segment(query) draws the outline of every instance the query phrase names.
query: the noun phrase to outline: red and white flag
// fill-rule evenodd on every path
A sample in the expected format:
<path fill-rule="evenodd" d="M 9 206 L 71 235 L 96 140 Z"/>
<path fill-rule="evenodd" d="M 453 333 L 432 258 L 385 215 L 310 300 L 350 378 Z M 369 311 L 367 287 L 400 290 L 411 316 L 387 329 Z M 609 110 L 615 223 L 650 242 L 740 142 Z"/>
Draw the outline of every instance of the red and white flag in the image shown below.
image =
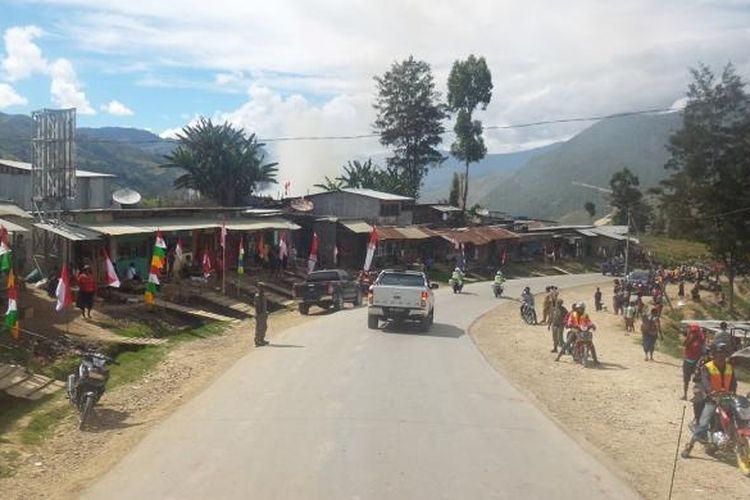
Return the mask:
<path fill-rule="evenodd" d="M 220 244 L 222 248 L 225 248 L 226 242 L 227 231 L 226 227 L 226 223 L 225 221 L 222 225 L 220 236 Z"/>
<path fill-rule="evenodd" d="M 379 240 L 379 236 L 376 227 L 373 227 L 368 244 L 367 249 L 366 257 L 363 269 L 369 272 Z"/>
<path fill-rule="evenodd" d="M 61 273 L 56 290 L 56 296 L 57 300 L 56 307 L 56 311 L 61 311 L 65 308 L 69 307 L 73 304 L 73 300 L 68 271 L 66 264 L 63 264 Z"/>
<path fill-rule="evenodd" d="M 212 263 L 208 247 L 206 248 L 203 254 L 202 261 L 202 269 L 204 277 L 207 278 L 212 274 L 213 270 Z"/>
<path fill-rule="evenodd" d="M 108 286 L 116 288 L 119 288 L 121 284 L 116 272 L 115 268 L 112 262 L 108 253 L 103 249 L 103 255 L 105 262 L 107 277 L 106 276 Z"/>
<path fill-rule="evenodd" d="M 282 233 L 280 238 L 279 247 L 279 257 L 282 259 L 288 256 L 288 252 L 287 235 L 286 233 Z"/>
<path fill-rule="evenodd" d="M 311 273 L 314 269 L 317 263 L 318 258 L 318 254 L 319 238 L 316 232 L 313 236 L 309 258 L 308 263 L 308 273 Z"/>
<path fill-rule="evenodd" d="M 506 264 L 507 258 L 507 247 L 504 247 L 501 259 L 501 264 L 504 265 Z"/>

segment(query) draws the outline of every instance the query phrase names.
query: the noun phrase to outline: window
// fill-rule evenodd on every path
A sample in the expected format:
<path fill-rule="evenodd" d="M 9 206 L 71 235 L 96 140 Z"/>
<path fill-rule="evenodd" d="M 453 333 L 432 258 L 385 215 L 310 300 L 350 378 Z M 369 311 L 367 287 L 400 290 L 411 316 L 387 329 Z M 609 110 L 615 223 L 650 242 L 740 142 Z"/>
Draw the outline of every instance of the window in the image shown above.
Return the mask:
<path fill-rule="evenodd" d="M 414 287 L 421 287 L 425 286 L 425 281 L 421 275 L 401 273 L 386 273 L 381 276 L 378 282 L 378 284 L 382 285 Z"/>

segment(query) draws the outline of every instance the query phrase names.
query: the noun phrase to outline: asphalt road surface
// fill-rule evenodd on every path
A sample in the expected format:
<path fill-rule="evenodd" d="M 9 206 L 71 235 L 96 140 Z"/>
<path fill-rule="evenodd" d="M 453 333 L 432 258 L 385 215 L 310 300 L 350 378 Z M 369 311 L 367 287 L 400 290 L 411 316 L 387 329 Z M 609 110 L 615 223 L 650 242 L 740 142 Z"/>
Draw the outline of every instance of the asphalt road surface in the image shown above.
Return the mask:
<path fill-rule="evenodd" d="M 472 321 L 494 306 L 519 307 L 515 301 L 494 298 L 488 283 L 467 286 L 462 294 L 454 296 L 447 288 L 437 291 L 435 324 L 428 334 L 410 328 L 367 330 L 366 308 L 350 309 L 325 316 L 277 335 L 271 346 L 251 351 L 207 389 L 160 424 L 116 466 L 83 494 L 83 498 L 131 499 L 473 499 L 496 498 L 531 499 L 636 499 L 638 494 L 579 445 L 488 365 L 466 332 Z M 563 287 L 600 281 L 602 276 L 588 275 L 508 281 L 505 295 L 516 298 L 527 284 L 537 293 L 550 283 Z"/>

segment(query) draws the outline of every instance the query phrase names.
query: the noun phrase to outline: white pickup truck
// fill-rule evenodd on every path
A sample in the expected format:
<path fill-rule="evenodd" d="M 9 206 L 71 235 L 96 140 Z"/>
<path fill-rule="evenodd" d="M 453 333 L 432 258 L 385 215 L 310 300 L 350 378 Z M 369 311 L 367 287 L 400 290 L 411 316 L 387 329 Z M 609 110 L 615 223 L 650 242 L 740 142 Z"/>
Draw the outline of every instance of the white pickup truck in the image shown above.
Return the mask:
<path fill-rule="evenodd" d="M 383 270 L 370 288 L 368 295 L 368 328 L 377 329 L 381 320 L 398 322 L 405 321 L 415 321 L 419 323 L 424 331 L 429 331 L 434 319 L 434 295 L 432 290 L 437 288 L 438 284 L 430 284 L 425 274 L 420 272 L 410 271 Z"/>

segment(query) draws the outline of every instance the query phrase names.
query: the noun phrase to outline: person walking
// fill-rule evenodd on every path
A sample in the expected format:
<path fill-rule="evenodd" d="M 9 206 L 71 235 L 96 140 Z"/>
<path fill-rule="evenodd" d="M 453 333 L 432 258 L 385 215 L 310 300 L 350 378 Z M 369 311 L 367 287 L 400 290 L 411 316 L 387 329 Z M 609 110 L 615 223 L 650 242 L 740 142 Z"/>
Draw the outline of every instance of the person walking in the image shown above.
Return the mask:
<path fill-rule="evenodd" d="M 270 344 L 265 339 L 267 329 L 268 313 L 268 306 L 263 283 L 259 282 L 257 286 L 258 290 L 255 296 L 254 302 L 255 312 L 255 346 L 258 347 L 264 346 Z"/>
<path fill-rule="evenodd" d="M 547 329 L 552 331 L 553 349 L 550 351 L 553 353 L 557 352 L 558 348 L 562 351 L 565 343 L 563 338 L 563 334 L 565 323 L 568 313 L 567 309 L 563 306 L 563 299 L 557 299 L 550 315 L 550 321 Z"/>
<path fill-rule="evenodd" d="M 644 352 L 645 361 L 653 360 L 653 356 L 657 339 L 660 335 L 663 338 L 659 328 L 658 318 L 653 310 L 652 313 L 643 317 L 641 326 L 642 340 L 642 344 Z"/>
<path fill-rule="evenodd" d="M 549 326 L 550 315 L 554 305 L 553 300 L 552 289 L 549 285 L 546 288 L 546 294 L 543 302 L 542 315 L 542 324 L 546 324 Z"/>
<path fill-rule="evenodd" d="M 86 264 L 78 275 L 77 280 L 79 288 L 77 299 L 77 307 L 81 310 L 83 318 L 91 319 L 91 311 L 93 307 L 94 298 L 96 290 L 96 281 L 92 275 L 90 266 Z"/>
<path fill-rule="evenodd" d="M 597 286 L 594 296 L 595 310 L 598 312 L 602 311 L 603 307 L 602 300 L 602 293 L 599 286 L 598 288 Z"/>
<path fill-rule="evenodd" d="M 682 367 L 683 375 L 683 400 L 687 400 L 687 392 L 690 381 L 694 374 L 699 361 L 704 352 L 706 341 L 706 337 L 702 328 L 697 324 L 692 324 L 688 326 L 685 338 L 682 344 L 684 349 L 683 354 L 683 363 Z"/>

